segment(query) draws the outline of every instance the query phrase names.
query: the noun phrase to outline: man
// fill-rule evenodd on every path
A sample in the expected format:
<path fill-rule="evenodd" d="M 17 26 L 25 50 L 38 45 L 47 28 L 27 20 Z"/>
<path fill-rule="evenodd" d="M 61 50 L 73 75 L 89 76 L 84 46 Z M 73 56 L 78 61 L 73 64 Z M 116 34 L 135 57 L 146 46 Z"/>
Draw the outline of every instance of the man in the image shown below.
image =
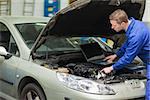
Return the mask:
<path fill-rule="evenodd" d="M 115 30 L 117 32 L 122 31 L 120 30 L 124 30 L 126 31 L 126 35 L 127 39 L 120 49 L 119 49 L 117 53 L 113 55 L 111 55 L 105 58 L 108 62 L 112 62 L 114 60 L 118 57 L 120 58 L 115 64 L 109 67 L 107 67 L 101 70 L 102 71 L 107 74 L 108 73 L 109 73 L 113 70 L 117 70 L 121 69 L 128 64 L 129 64 L 133 61 L 136 56 L 140 56 L 138 57 L 146 64 L 147 70 L 147 77 L 146 94 L 146 100 L 150 100 L 150 32 L 148 28 L 147 28 L 143 22 L 136 20 L 133 18 L 128 19 L 128 17 L 124 10 L 119 9 L 115 11 L 109 16 L 109 17 L 111 25 L 112 25 L 111 28 Z"/>

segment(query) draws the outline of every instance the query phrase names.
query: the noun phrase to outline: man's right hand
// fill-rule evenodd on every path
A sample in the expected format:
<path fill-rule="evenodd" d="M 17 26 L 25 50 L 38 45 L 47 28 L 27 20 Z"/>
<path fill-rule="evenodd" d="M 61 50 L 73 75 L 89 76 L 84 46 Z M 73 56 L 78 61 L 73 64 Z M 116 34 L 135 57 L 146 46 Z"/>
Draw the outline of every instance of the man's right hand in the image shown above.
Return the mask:
<path fill-rule="evenodd" d="M 109 66 L 111 67 L 106 67 L 101 70 L 100 72 L 105 72 L 103 73 L 108 74 L 112 72 L 113 70 L 113 66 Z"/>
<path fill-rule="evenodd" d="M 112 63 L 117 57 L 117 55 L 115 54 L 113 55 L 111 55 L 104 58 L 106 59 L 103 59 L 110 63 Z"/>

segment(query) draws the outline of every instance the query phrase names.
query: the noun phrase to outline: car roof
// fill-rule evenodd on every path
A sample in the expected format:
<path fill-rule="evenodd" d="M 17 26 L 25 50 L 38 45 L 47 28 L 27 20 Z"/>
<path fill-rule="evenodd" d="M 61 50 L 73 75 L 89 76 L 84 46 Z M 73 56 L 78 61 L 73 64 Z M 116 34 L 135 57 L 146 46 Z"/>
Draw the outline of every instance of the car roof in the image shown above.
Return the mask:
<path fill-rule="evenodd" d="M 28 16 L 0 16 L 0 20 L 2 20 L 6 22 L 14 24 L 25 23 L 39 22 L 48 22 L 50 18 L 51 17 L 42 17 Z"/>

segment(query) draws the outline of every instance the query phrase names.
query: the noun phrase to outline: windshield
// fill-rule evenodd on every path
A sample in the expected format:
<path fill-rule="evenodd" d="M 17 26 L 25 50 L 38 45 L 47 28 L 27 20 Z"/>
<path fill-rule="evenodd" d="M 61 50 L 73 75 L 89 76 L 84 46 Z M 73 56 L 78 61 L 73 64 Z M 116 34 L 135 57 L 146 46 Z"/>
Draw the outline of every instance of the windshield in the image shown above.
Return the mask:
<path fill-rule="evenodd" d="M 66 52 L 75 51 L 78 50 L 76 51 L 80 50 L 79 46 L 79 42 L 80 38 L 79 37 L 74 40 L 74 38 L 59 37 L 55 36 L 48 36 L 45 42 L 36 50 L 38 54 L 39 53 L 42 53 L 47 52 L 51 53 L 62 52 Z"/>
<path fill-rule="evenodd" d="M 106 45 L 102 42 L 100 41 L 102 40 L 95 40 L 99 38 L 95 37 L 68 37 L 70 38 L 54 36 L 49 36 L 45 39 L 47 40 L 37 49 L 36 50 L 36 54 L 40 55 L 47 54 L 59 54 L 64 53 L 77 52 L 81 50 L 80 47 L 81 44 L 85 44 L 95 42 L 99 42 L 97 43 L 101 46 L 100 47 L 107 51 L 111 51 L 111 49 Z"/>
<path fill-rule="evenodd" d="M 46 27 L 46 23 L 44 23 L 40 22 L 42 23 L 38 22 L 36 23 L 27 23 L 17 24 L 15 25 L 17 29 L 18 29 L 22 36 L 22 37 L 24 40 L 27 46 L 31 49 L 31 48 L 33 45 L 39 34 L 44 27 L 45 25 Z"/>

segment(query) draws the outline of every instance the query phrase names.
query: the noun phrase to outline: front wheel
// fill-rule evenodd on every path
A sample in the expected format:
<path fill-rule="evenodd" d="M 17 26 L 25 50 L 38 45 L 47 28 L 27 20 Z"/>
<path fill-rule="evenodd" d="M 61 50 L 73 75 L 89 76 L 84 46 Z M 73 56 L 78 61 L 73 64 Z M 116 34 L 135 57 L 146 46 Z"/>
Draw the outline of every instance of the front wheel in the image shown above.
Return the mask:
<path fill-rule="evenodd" d="M 19 98 L 19 100 L 46 100 L 46 98 L 41 88 L 37 85 L 33 83 L 30 83 L 26 85 L 21 92 L 21 94 Z"/>

